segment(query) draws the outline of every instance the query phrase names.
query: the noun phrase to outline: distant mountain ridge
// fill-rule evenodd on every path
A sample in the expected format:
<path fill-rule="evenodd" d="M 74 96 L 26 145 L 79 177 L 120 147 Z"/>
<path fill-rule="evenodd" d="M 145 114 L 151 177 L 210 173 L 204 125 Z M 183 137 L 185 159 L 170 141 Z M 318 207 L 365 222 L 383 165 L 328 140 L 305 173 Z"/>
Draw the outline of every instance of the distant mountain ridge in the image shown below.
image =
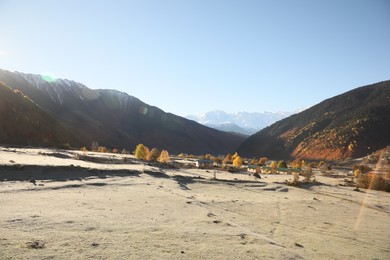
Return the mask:
<path fill-rule="evenodd" d="M 220 124 L 216 124 L 218 125 L 210 124 L 204 124 L 204 125 L 221 131 L 235 133 L 240 134 L 247 137 L 253 134 L 254 128 L 253 130 L 242 128 L 235 124 L 231 123 L 224 123 Z"/>
<path fill-rule="evenodd" d="M 271 125 L 273 123 L 293 114 L 293 112 L 243 112 L 229 113 L 219 110 L 214 110 L 201 115 L 189 115 L 185 117 L 190 119 L 202 124 L 224 131 L 230 132 L 234 132 L 238 131 L 243 134 L 249 135 L 253 134 L 267 126 Z"/>
<path fill-rule="evenodd" d="M 122 148 L 131 149 L 140 143 L 152 148 L 166 149 L 172 153 L 184 153 L 203 154 L 207 153 L 218 154 L 224 154 L 235 150 L 243 141 L 244 137 L 216 130 L 178 116 L 165 112 L 158 108 L 147 104 L 134 97 L 122 92 L 107 89 L 93 90 L 80 83 L 70 80 L 59 79 L 55 80 L 38 75 L 0 70 L 0 81 L 14 90 L 19 91 L 34 103 L 44 113 L 54 120 L 56 125 L 71 135 L 67 137 L 73 147 L 90 146 L 93 141 L 97 141 L 102 145 L 113 148 Z M 34 134 L 29 136 L 19 135 L 19 143 L 27 144 L 36 138 Z M 16 113 L 8 110 L 4 105 L 4 115 Z M 13 140 L 5 138 L 2 142 L 12 144 Z M 57 143 L 65 138 L 58 138 L 50 144 Z M 0 118 L 0 124 L 6 124 L 5 118 Z M 18 127 L 32 127 L 27 123 Z M 40 143 L 36 139 L 33 143 Z"/>
<path fill-rule="evenodd" d="M 384 81 L 378 83 L 358 88 L 326 100 L 300 113 L 291 116 L 271 125 L 248 138 L 238 149 L 239 153 L 246 156 L 266 156 L 270 158 L 281 159 L 301 158 L 323 160 L 332 160 L 361 157 L 390 145 L 390 81 Z"/>

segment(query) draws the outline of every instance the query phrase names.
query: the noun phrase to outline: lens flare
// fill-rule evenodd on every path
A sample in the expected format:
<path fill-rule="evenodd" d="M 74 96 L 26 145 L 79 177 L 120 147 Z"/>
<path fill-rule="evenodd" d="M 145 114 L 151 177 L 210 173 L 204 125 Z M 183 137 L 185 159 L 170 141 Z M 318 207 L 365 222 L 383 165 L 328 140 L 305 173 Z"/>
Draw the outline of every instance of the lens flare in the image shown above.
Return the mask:
<path fill-rule="evenodd" d="M 142 115 L 146 115 L 148 112 L 148 108 L 144 106 L 141 106 L 139 109 L 140 114 Z"/>
<path fill-rule="evenodd" d="M 367 190 L 365 194 L 356 220 L 354 228 L 355 230 L 356 231 L 359 227 L 362 221 L 364 213 L 369 197 L 370 192 L 372 191 L 373 185 L 375 181 L 375 175 L 371 178 L 369 178 L 370 182 L 368 186 Z M 384 150 L 381 150 L 379 158 L 376 164 L 374 172 L 378 172 L 378 171 L 381 167 L 381 163 L 383 156 Z"/>
<path fill-rule="evenodd" d="M 43 80 L 49 83 L 55 82 L 56 80 L 57 79 L 49 75 L 43 75 L 41 76 Z"/>

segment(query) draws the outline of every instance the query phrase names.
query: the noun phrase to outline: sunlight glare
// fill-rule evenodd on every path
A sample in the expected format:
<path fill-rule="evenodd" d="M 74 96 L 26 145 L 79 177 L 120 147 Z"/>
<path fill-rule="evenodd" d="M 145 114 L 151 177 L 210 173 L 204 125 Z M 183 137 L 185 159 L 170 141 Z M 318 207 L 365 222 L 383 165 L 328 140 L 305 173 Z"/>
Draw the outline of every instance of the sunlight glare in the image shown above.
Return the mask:
<path fill-rule="evenodd" d="M 139 109 L 140 114 L 145 115 L 148 113 L 148 108 L 144 106 L 141 106 Z"/>
<path fill-rule="evenodd" d="M 371 178 L 370 177 L 370 182 L 365 194 L 356 220 L 354 229 L 357 230 L 360 225 L 361 224 L 364 213 L 364 211 L 366 207 L 369 193 L 372 191 L 373 185 L 374 180 L 375 182 L 375 177 Z M 380 163 L 383 157 L 384 150 L 382 150 L 379 157 L 375 167 L 375 170 L 373 171 L 377 171 L 380 167 Z"/>
<path fill-rule="evenodd" d="M 49 83 L 55 82 L 56 80 L 57 79 L 47 74 L 44 74 L 41 76 L 43 80 Z"/>

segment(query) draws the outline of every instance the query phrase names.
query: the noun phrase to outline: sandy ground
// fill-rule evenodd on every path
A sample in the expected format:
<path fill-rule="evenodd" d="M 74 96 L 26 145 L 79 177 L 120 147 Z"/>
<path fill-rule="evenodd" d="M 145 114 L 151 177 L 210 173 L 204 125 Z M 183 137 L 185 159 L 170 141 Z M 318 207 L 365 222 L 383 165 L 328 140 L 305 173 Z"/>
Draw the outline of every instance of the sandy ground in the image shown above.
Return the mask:
<path fill-rule="evenodd" d="M 0 153 L 0 210 L 0 259 L 390 259 L 390 193 L 363 190 L 357 193 L 350 187 L 339 186 L 340 179 L 317 176 L 318 184 L 305 186 L 301 188 L 286 186 L 283 182 L 293 177 L 285 175 L 268 175 L 259 180 L 245 174 L 217 173 L 217 180 L 213 180 L 213 172 L 195 169 L 163 169 L 141 164 L 102 164 L 82 161 L 62 156 L 67 153 L 49 150 L 1 148 Z M 37 183 L 27 182 L 33 177 Z"/>

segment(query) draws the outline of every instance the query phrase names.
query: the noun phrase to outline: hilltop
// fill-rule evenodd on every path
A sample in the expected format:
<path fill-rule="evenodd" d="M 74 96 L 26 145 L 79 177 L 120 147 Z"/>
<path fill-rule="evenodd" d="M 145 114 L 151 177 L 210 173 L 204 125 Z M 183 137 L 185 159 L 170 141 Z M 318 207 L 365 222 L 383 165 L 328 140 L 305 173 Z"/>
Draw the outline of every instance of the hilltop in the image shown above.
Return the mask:
<path fill-rule="evenodd" d="M 71 80 L 60 79 L 52 80 L 39 75 L 27 74 L 0 70 L 0 81 L 14 90 L 19 92 L 43 112 L 50 117 L 53 123 L 71 134 L 63 135 L 61 131 L 56 131 L 59 140 L 50 144 L 68 143 L 74 147 L 90 146 L 93 141 L 97 141 L 102 145 L 113 148 L 119 148 L 134 149 L 137 144 L 142 143 L 150 147 L 155 147 L 159 149 L 165 149 L 173 153 L 185 153 L 202 154 L 206 153 L 219 154 L 224 154 L 236 149 L 243 141 L 245 137 L 216 130 L 164 111 L 154 106 L 149 105 L 136 98 L 125 93 L 109 89 L 103 89 L 93 90 L 82 84 Z M 29 135 L 19 134 L 16 130 L 14 138 L 2 138 L 2 144 L 24 144 L 47 145 L 34 131 Z M 10 117 L 22 117 L 19 110 L 13 111 L 11 106 L 3 105 L 2 124 L 7 124 L 7 118 L 3 115 L 10 115 Z M 55 132 L 51 124 L 42 124 L 43 133 L 49 136 Z M 21 121 L 16 126 L 10 125 L 10 129 L 23 128 L 30 128 L 31 124 Z M 12 91 L 3 95 L 3 102 L 15 94 Z M 27 101 L 19 100 L 23 103 Z"/>
<path fill-rule="evenodd" d="M 333 160 L 344 159 L 349 157 L 353 158 L 365 156 L 370 153 L 383 148 L 390 144 L 390 81 L 384 81 L 378 83 L 358 88 L 326 100 L 306 110 L 282 120 L 268 127 L 249 137 L 238 149 L 239 153 L 246 156 L 265 156 L 272 158 L 288 159 L 297 157 L 301 158 L 323 160 Z"/>

